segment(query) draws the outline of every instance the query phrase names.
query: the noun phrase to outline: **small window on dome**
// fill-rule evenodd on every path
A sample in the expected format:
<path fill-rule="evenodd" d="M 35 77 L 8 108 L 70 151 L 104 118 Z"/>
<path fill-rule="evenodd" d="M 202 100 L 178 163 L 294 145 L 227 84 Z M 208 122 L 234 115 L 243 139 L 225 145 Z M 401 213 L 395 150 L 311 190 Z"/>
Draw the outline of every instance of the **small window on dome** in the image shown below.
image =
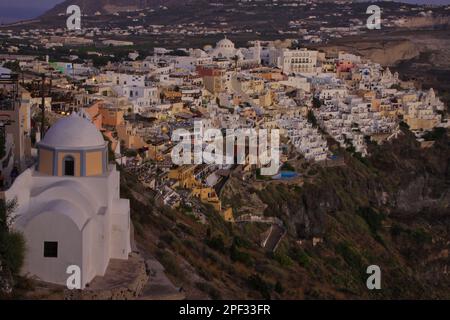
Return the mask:
<path fill-rule="evenodd" d="M 75 174 L 75 162 L 73 157 L 71 156 L 66 156 L 63 162 L 64 176 L 74 176 Z"/>

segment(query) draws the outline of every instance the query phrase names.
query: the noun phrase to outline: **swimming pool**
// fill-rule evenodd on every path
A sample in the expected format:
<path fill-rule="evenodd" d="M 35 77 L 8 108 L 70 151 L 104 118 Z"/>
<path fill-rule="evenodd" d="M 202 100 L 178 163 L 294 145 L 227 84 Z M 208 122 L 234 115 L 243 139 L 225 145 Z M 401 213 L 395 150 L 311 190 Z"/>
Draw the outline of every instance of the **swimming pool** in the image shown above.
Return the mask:
<path fill-rule="evenodd" d="M 272 177 L 272 179 L 277 180 L 286 180 L 293 179 L 299 176 L 296 172 L 292 171 L 281 171 L 280 173 Z"/>

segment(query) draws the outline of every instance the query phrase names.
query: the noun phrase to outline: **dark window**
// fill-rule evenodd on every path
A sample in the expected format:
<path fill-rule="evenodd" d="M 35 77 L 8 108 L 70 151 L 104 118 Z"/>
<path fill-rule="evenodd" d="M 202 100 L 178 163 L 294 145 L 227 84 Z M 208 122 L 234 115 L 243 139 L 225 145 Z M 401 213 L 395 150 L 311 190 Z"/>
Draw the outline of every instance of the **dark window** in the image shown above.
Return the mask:
<path fill-rule="evenodd" d="M 73 157 L 69 156 L 68 156 L 64 158 L 64 175 L 67 176 L 74 176 L 75 162 Z"/>
<path fill-rule="evenodd" d="M 44 257 L 49 258 L 57 258 L 58 256 L 58 242 L 44 242 Z"/>

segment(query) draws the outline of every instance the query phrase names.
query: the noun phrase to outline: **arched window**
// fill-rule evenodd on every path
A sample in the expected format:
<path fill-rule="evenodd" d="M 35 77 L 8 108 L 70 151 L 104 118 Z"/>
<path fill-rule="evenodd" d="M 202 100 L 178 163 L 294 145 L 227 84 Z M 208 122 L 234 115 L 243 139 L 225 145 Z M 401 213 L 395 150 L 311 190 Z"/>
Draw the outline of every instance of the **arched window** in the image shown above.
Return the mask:
<path fill-rule="evenodd" d="M 71 156 L 66 156 L 63 161 L 63 171 L 64 169 L 63 175 L 66 176 L 74 176 L 75 174 L 75 161 L 73 157 Z"/>

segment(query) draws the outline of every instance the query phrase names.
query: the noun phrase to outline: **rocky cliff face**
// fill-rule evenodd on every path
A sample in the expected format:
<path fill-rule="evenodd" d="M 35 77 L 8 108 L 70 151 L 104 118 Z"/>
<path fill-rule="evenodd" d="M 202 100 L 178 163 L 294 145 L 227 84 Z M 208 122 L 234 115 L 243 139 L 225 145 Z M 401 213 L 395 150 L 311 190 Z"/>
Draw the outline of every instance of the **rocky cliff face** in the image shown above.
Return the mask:
<path fill-rule="evenodd" d="M 357 282 L 361 271 L 370 264 L 379 265 L 386 274 L 387 289 L 380 296 L 387 298 L 450 297 L 448 273 L 450 240 L 450 144 L 448 137 L 443 137 L 430 149 L 423 150 L 419 147 L 411 133 L 405 131 L 397 142 L 381 146 L 372 146 L 372 157 L 364 162 L 347 156 L 346 166 L 333 168 L 319 168 L 319 174 L 301 187 L 282 185 L 270 186 L 258 194 L 268 206 L 265 215 L 275 215 L 284 221 L 288 229 L 288 240 L 307 242 L 314 238 L 324 238 L 321 249 L 314 249 L 308 252 L 325 274 L 347 280 L 349 293 L 346 297 L 362 297 L 367 296 L 364 286 Z M 325 285 L 318 280 L 317 286 L 336 290 L 335 284 L 329 283 Z M 345 262 L 342 266 L 337 261 L 343 258 Z M 347 268 L 353 271 L 349 273 L 341 272 Z M 290 250 L 296 246 L 291 243 Z M 335 265 L 329 264 L 331 258 Z"/>
<path fill-rule="evenodd" d="M 336 54 L 340 51 L 352 52 L 365 57 L 384 66 L 392 66 L 402 61 L 412 59 L 416 57 L 420 54 L 420 51 L 416 44 L 412 41 L 407 39 L 403 40 L 393 40 L 387 41 L 380 39 L 379 40 L 367 41 L 360 41 L 353 43 L 324 47 L 320 48 L 327 52 Z"/>
<path fill-rule="evenodd" d="M 399 27 L 412 28 L 427 28 L 431 27 L 435 28 L 438 27 L 449 26 L 450 24 L 450 16 L 424 16 L 422 17 L 410 17 L 404 21 L 400 21 L 395 24 L 399 26 Z"/>

